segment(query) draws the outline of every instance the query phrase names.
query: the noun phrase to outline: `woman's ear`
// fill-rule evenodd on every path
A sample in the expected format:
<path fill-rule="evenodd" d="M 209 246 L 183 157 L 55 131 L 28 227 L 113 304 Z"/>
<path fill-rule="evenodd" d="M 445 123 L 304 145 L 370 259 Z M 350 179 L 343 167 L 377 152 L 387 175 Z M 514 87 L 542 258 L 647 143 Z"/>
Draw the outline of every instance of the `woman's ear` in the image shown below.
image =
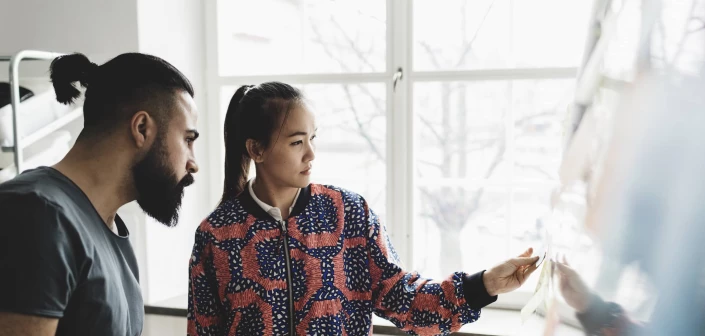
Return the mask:
<path fill-rule="evenodd" d="M 256 163 L 260 163 L 264 161 L 264 151 L 262 147 L 259 142 L 253 139 L 247 139 L 246 142 L 246 147 L 248 154 L 255 162 Z"/>

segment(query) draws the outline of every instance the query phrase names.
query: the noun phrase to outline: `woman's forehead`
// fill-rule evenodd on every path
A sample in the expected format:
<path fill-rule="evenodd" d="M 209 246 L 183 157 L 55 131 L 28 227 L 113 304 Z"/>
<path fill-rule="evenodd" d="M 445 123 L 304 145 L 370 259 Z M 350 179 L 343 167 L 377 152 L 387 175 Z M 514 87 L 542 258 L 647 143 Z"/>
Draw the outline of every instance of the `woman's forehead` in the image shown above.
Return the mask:
<path fill-rule="evenodd" d="M 315 117 L 310 108 L 307 106 L 300 104 L 298 104 L 290 110 L 288 117 L 286 117 L 285 123 L 283 126 L 283 130 L 304 131 L 315 126 Z"/>

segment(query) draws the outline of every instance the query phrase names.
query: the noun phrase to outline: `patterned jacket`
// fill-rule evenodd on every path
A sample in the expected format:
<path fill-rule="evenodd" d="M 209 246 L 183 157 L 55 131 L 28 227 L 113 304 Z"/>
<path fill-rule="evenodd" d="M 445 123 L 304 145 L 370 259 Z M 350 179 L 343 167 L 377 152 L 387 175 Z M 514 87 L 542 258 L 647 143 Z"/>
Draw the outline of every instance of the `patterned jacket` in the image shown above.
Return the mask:
<path fill-rule="evenodd" d="M 372 335 L 372 312 L 391 321 L 399 328 L 413 334 L 447 334 L 457 330 L 464 324 L 476 321 L 480 315 L 480 309 L 497 299 L 488 295 L 482 282 L 482 272 L 471 275 L 458 272 L 439 283 L 403 270 L 384 227 L 362 197 L 354 193 L 335 187 L 312 184 L 302 190 L 291 214 L 287 220 L 278 222 L 258 206 L 247 191 L 235 198 L 222 202 L 197 229 L 189 273 L 188 335 Z"/>

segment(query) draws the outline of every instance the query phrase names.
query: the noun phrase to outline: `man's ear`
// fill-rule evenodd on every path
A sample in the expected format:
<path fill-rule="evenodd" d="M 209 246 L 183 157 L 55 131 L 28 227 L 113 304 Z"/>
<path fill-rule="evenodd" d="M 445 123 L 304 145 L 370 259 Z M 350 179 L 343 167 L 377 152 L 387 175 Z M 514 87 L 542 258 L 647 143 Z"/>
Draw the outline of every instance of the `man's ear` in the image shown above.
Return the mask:
<path fill-rule="evenodd" d="M 247 139 L 246 142 L 246 147 L 248 154 L 255 162 L 256 163 L 260 163 L 264 161 L 264 150 L 263 146 L 261 146 L 259 142 L 253 139 Z"/>
<path fill-rule="evenodd" d="M 149 147 L 157 136 L 157 126 L 154 119 L 145 111 L 139 111 L 133 115 L 130 121 L 130 133 L 136 147 L 140 148 Z"/>

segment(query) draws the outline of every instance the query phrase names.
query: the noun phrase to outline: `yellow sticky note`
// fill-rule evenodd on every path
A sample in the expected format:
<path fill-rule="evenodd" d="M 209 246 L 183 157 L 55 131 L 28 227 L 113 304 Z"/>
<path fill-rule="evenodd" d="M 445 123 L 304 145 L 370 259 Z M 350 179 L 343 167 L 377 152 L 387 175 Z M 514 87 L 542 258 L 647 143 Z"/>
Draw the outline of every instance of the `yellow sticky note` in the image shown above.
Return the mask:
<path fill-rule="evenodd" d="M 527 304 L 521 309 L 521 313 L 522 325 L 536 310 L 541 304 L 545 302 L 548 295 L 548 291 L 549 283 L 551 276 L 552 262 L 547 258 L 543 263 L 539 278 L 534 294 Z"/>

